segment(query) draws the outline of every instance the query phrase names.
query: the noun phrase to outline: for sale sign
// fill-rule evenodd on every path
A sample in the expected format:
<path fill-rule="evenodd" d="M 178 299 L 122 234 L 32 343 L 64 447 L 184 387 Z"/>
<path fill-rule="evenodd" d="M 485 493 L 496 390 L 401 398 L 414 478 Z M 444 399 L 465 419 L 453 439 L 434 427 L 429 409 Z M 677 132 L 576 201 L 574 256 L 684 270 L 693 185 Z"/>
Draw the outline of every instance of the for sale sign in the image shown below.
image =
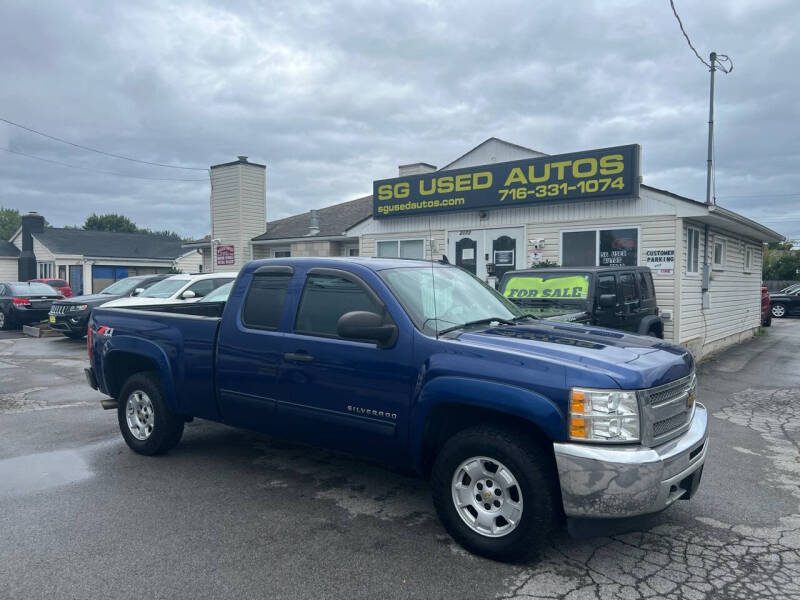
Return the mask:
<path fill-rule="evenodd" d="M 653 274 L 662 275 L 670 275 L 674 273 L 675 253 L 675 247 L 666 247 L 664 248 L 653 248 L 645 250 L 646 264 L 651 270 Z"/>
<path fill-rule="evenodd" d="M 235 249 L 234 245 L 220 245 L 216 247 L 216 264 L 219 266 L 231 265 L 235 264 Z"/>

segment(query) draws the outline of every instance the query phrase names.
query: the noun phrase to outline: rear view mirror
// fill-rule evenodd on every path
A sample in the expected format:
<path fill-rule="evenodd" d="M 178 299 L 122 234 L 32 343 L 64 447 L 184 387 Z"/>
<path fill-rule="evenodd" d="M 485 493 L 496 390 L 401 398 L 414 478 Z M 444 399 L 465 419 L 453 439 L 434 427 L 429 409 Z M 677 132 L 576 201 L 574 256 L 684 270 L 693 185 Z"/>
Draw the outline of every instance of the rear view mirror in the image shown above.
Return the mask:
<path fill-rule="evenodd" d="M 337 333 L 340 337 L 348 339 L 374 341 L 380 346 L 389 346 L 394 343 L 398 332 L 397 326 L 393 323 L 384 323 L 384 318 L 375 313 L 364 311 L 352 311 L 341 316 L 337 325 Z"/>
<path fill-rule="evenodd" d="M 181 294 L 181 298 L 186 299 L 192 299 L 196 297 L 196 295 L 194 291 L 190 290 L 186 290 Z"/>
<path fill-rule="evenodd" d="M 601 294 L 598 299 L 598 306 L 605 308 L 611 308 L 615 306 L 617 301 L 616 295 L 612 294 Z"/>

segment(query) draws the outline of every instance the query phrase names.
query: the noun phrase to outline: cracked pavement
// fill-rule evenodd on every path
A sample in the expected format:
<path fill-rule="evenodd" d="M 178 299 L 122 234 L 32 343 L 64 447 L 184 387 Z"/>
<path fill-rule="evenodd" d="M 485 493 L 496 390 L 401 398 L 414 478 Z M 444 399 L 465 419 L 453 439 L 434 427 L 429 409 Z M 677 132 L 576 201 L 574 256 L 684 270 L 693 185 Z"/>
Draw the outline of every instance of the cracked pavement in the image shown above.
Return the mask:
<path fill-rule="evenodd" d="M 701 487 L 691 502 L 678 502 L 665 512 L 625 524 L 626 531 L 576 540 L 561 532 L 534 562 L 509 566 L 469 555 L 449 538 L 437 521 L 425 482 L 363 461 L 199 420 L 188 425 L 182 444 L 168 456 L 151 459 L 131 454 L 118 435 L 115 415 L 98 407 L 100 397 L 83 383 L 84 345 L 64 339 L 0 339 L 0 550 L 0 595 L 16 598 L 453 598 L 558 599 L 667 598 L 800 598 L 800 320 L 775 320 L 767 334 L 713 357 L 699 368 L 700 399 L 710 410 L 711 444 Z"/>

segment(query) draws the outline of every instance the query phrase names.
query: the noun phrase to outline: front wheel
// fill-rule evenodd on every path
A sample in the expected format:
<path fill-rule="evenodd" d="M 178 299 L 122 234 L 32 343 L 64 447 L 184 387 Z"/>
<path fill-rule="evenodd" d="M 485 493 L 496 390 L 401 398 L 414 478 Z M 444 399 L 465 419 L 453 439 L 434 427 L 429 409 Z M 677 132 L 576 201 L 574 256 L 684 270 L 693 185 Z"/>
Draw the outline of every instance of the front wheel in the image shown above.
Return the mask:
<path fill-rule="evenodd" d="M 155 372 L 141 372 L 133 375 L 125 382 L 119 396 L 118 419 L 121 432 L 128 446 L 135 452 L 145 455 L 153 455 L 165 453 L 177 445 L 182 437 L 184 425 L 184 419 L 170 411 L 163 397 L 159 375 Z"/>
<path fill-rule="evenodd" d="M 783 318 L 786 314 L 786 307 L 782 304 L 777 303 L 772 305 L 770 311 L 772 316 L 776 318 Z"/>
<path fill-rule="evenodd" d="M 558 499 L 552 459 L 529 437 L 511 430 L 492 426 L 478 426 L 459 432 L 447 441 L 436 458 L 432 474 L 433 501 L 442 523 L 453 538 L 471 552 L 497 560 L 508 561 L 521 560 L 540 547 L 554 527 L 558 514 Z"/>

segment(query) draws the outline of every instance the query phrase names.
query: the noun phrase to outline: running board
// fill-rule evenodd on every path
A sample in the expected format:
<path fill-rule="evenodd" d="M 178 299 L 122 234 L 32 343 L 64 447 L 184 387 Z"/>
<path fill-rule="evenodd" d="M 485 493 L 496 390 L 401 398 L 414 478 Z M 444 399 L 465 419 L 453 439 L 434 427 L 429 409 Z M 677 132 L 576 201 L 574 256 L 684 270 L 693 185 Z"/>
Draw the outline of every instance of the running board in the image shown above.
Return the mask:
<path fill-rule="evenodd" d="M 101 401 L 101 407 L 105 410 L 117 409 L 119 405 L 118 401 L 113 399 L 106 399 Z"/>

